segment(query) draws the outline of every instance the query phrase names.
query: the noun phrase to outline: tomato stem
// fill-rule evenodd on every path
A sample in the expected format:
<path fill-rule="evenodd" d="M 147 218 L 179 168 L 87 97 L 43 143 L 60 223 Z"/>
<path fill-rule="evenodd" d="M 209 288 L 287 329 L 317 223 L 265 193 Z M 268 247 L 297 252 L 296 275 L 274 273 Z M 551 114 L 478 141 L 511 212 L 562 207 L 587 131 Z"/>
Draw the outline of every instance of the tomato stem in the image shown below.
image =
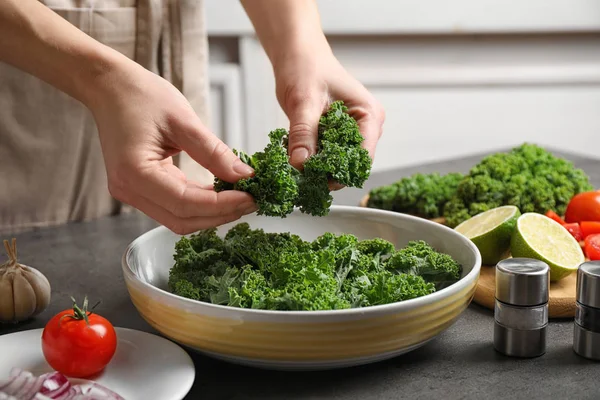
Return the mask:
<path fill-rule="evenodd" d="M 61 319 L 66 317 L 71 318 L 77 320 L 84 320 L 89 327 L 89 321 L 88 316 L 92 314 L 92 311 L 87 311 L 88 305 L 88 299 L 86 294 L 81 309 L 77 304 L 75 298 L 71 296 L 71 300 L 73 301 L 73 314 L 67 314 L 62 316 Z M 90 309 L 92 310 L 101 303 L 99 301 Z"/>

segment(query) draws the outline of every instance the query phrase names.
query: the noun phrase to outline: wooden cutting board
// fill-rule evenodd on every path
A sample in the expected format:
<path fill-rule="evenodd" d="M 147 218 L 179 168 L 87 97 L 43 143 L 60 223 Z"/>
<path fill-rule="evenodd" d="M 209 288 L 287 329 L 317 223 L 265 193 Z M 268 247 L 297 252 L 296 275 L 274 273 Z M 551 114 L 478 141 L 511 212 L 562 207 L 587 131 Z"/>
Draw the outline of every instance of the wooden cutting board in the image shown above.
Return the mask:
<path fill-rule="evenodd" d="M 575 314 L 576 290 L 576 274 L 574 271 L 571 275 L 557 282 L 552 282 L 550 286 L 549 295 L 549 318 L 573 318 Z M 473 302 L 494 311 L 495 301 L 495 267 L 491 266 L 482 266 L 473 300 Z M 367 195 L 360 200 L 360 207 L 366 207 L 369 196 Z M 442 224 L 446 221 L 442 218 L 431 219 Z"/>

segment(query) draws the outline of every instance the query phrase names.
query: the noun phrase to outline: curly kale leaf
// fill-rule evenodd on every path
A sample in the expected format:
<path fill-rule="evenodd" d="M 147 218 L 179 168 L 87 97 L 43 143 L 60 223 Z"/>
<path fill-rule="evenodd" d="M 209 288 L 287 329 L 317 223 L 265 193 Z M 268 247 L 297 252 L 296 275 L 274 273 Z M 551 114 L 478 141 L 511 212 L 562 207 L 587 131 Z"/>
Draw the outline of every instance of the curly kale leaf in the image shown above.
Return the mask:
<path fill-rule="evenodd" d="M 450 256 L 437 252 L 424 242 L 411 243 L 404 249 L 397 251 L 392 243 L 379 238 L 360 241 L 355 235 L 326 233 L 309 242 L 292 233 L 273 233 L 251 228 L 248 223 L 237 223 L 221 239 L 213 228 L 180 239 L 175 246 L 175 264 L 169 272 L 169 289 L 177 295 L 196 300 L 233 307 L 278 310 L 327 310 L 371 306 L 409 299 L 432 293 L 441 282 L 448 284 L 460 277 L 451 267 L 461 268 Z"/>
<path fill-rule="evenodd" d="M 459 183 L 462 179 L 463 175 L 459 173 L 451 173 L 444 175 L 437 173 L 426 174 L 416 173 L 409 177 L 406 177 L 394 183 L 375 188 L 370 191 L 367 207 L 392 211 L 414 215 L 426 218 L 436 218 L 442 215 L 444 206 L 455 194 Z"/>
<path fill-rule="evenodd" d="M 563 215 L 570 198 L 581 192 L 593 190 L 588 177 L 583 170 L 574 167 L 571 162 L 556 156 L 539 146 L 526 143 L 505 153 L 497 153 L 483 158 L 458 185 L 455 195 L 444 206 L 444 215 L 449 226 L 454 227 L 469 218 L 484 211 L 504 205 L 515 205 L 523 212 L 546 213 L 549 209 Z"/>
<path fill-rule="evenodd" d="M 344 234 L 338 235 L 328 232 L 318 237 L 311 243 L 311 247 L 315 250 L 324 249 L 332 249 L 336 253 L 338 253 L 345 249 L 349 248 L 353 248 L 357 246 L 359 242 L 358 238 L 354 235 L 350 234 Z"/>
<path fill-rule="evenodd" d="M 205 301 L 205 297 L 200 294 L 200 289 L 201 285 L 194 285 L 191 280 L 189 280 L 183 277 L 180 277 L 177 279 L 170 280 L 169 285 L 169 289 L 174 293 L 182 297 L 188 298 L 194 300 Z"/>
<path fill-rule="evenodd" d="M 333 272 L 332 254 L 326 251 L 316 253 L 292 254 L 288 253 L 282 258 L 281 263 L 278 267 L 286 271 L 285 278 L 277 282 L 275 295 L 269 301 L 272 309 L 287 310 L 324 310 L 350 308 L 350 304 L 342 297 L 338 295 L 338 282 Z"/>
<path fill-rule="evenodd" d="M 258 152 L 250 156 L 242 152 L 239 153 L 241 160 L 254 169 L 255 173 L 252 177 L 240 180 L 234 184 L 227 183 L 216 177 L 214 187 L 217 192 L 225 190 L 238 190 L 248 192 L 255 198 L 258 208 L 257 215 L 277 216 L 284 217 L 293 211 L 298 193 L 298 185 L 297 181 L 299 172 L 289 164 L 287 152 L 287 131 L 283 129 L 277 129 L 269 133 L 270 142 L 262 152 Z M 233 151 L 238 154 L 237 150 Z"/>
<path fill-rule="evenodd" d="M 375 305 L 386 304 L 406 300 L 423 296 L 435 292 L 435 284 L 427 282 L 420 276 L 409 274 L 394 274 L 384 270 L 370 275 L 364 275 L 365 279 L 360 282 L 369 305 Z"/>
<path fill-rule="evenodd" d="M 249 193 L 256 199 L 259 215 L 286 217 L 297 206 L 301 212 L 315 216 L 323 216 L 328 213 L 333 199 L 330 193 L 329 185 L 330 181 L 336 181 L 343 185 L 360 188 L 369 177 L 372 161 L 367 151 L 360 146 L 364 140 L 355 121 L 341 101 L 333 102 L 328 111 L 320 118 L 318 131 L 317 152 L 306 160 L 302 171 L 298 171 L 289 164 L 288 151 L 288 132 L 284 129 L 276 129 L 269 134 L 270 142 L 264 150 L 251 156 L 239 151 L 240 159 L 255 170 L 254 176 L 234 183 L 229 183 L 215 177 L 214 187 L 217 192 L 227 190 L 241 190 Z"/>
<path fill-rule="evenodd" d="M 395 250 L 395 246 L 390 242 L 386 240 L 379 238 L 369 239 L 361 241 L 357 244 L 357 249 L 363 254 L 371 256 L 377 256 L 375 255 L 383 256 L 387 256 L 392 254 Z"/>
<path fill-rule="evenodd" d="M 358 124 L 348 112 L 348 108 L 340 100 L 332 103 L 327 113 L 321 117 L 318 130 L 317 153 L 308 158 L 303 165 L 303 172 L 299 185 L 299 196 L 297 204 L 301 212 L 318 216 L 327 215 L 333 199 L 329 189 L 329 182 L 334 181 L 345 186 L 361 188 L 370 175 L 372 161 L 367 150 L 361 147 L 364 139 L 359 130 Z"/>
<path fill-rule="evenodd" d="M 367 150 L 361 147 L 365 139 L 360 132 L 357 121 L 348 113 L 348 109 L 342 101 L 336 101 L 331 104 L 327 113 L 320 118 L 318 130 L 318 149 L 316 154 L 308 159 L 313 162 L 309 164 L 309 168 L 327 173 L 329 178 L 343 185 L 360 188 L 369 177 L 372 161 Z"/>
<path fill-rule="evenodd" d="M 360 132 L 357 122 L 348 112 L 348 108 L 344 105 L 343 101 L 335 101 L 330 106 L 328 111 L 320 118 L 318 132 L 319 130 L 319 139 L 320 143 L 336 143 L 343 146 L 353 147 L 361 145 L 364 140 L 364 138 Z"/>
<path fill-rule="evenodd" d="M 218 236 L 216 228 L 210 228 L 199 232 L 195 235 L 190 238 L 190 244 L 196 252 L 200 252 L 212 249 L 223 251 L 224 241 Z M 181 243 L 185 243 L 185 241 L 181 241 Z"/>
<path fill-rule="evenodd" d="M 302 177 L 298 182 L 299 191 L 299 195 L 296 201 L 296 205 L 303 213 L 315 216 L 323 216 L 327 215 L 333 201 L 333 197 L 330 193 L 328 176 L 310 168 L 306 169 L 306 165 L 310 163 L 310 159 L 305 163 Z"/>
<path fill-rule="evenodd" d="M 232 264 L 239 266 L 250 265 L 266 273 L 270 273 L 279 263 L 283 253 L 306 253 L 310 247 L 310 243 L 303 241 L 299 236 L 288 233 L 268 233 L 261 229 L 250 229 L 249 224 L 244 222 L 237 224 L 225 235 L 225 245 L 227 252 L 227 261 Z M 274 272 L 279 273 L 281 269 L 275 268 Z"/>
<path fill-rule="evenodd" d="M 206 280 L 212 275 L 223 275 L 229 266 L 223 259 L 226 258 L 222 240 L 217 236 L 215 229 L 210 229 L 199 233 L 191 238 L 183 237 L 176 243 L 174 258 L 176 262 L 169 272 L 169 276 L 168 285 L 170 290 L 185 297 L 203 301 L 210 301 L 210 291 L 206 284 Z"/>
<path fill-rule="evenodd" d="M 446 254 L 438 252 L 423 240 L 409 242 L 407 246 L 394 254 L 387 260 L 386 267 L 389 270 L 415 275 L 422 277 L 427 281 L 435 284 L 438 290 L 460 279 L 462 272 L 462 266 L 450 256 Z"/>

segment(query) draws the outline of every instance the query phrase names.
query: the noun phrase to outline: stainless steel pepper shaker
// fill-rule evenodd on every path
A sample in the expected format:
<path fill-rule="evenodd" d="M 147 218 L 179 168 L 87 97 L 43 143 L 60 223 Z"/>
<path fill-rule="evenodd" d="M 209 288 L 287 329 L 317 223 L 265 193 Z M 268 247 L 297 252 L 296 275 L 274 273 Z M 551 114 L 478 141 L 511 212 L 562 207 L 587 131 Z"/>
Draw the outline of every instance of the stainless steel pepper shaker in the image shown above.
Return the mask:
<path fill-rule="evenodd" d="M 600 261 L 590 261 L 580 265 L 577 272 L 576 297 L 576 310 L 574 328 L 573 348 L 576 353 L 585 358 L 596 360 L 600 360 Z"/>
<path fill-rule="evenodd" d="M 538 260 L 526 258 L 509 258 L 499 262 L 496 267 L 494 346 L 497 351 L 509 356 L 520 357 L 535 357 L 543 355 L 546 351 L 546 336 L 547 332 L 550 270 L 547 264 Z"/>

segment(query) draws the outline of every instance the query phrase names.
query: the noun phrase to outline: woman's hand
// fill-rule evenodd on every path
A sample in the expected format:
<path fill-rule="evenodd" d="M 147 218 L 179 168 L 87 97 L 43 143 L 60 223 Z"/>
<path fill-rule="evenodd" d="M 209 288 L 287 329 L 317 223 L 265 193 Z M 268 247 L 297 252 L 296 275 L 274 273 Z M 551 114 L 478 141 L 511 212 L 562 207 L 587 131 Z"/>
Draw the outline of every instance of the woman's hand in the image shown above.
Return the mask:
<path fill-rule="evenodd" d="M 276 80 L 276 89 L 278 101 L 290 121 L 290 163 L 300 170 L 305 159 L 316 152 L 318 123 L 321 115 L 327 110 L 329 103 L 335 100 L 343 100 L 351 115 L 358 121 L 360 130 L 365 139 L 363 145 L 369 151 L 370 157 L 374 158 L 376 145 L 381 135 L 385 116 L 382 106 L 366 89 L 343 68 L 333 54 L 321 27 L 317 4 L 315 0 L 240 0 L 243 5 L 272 64 Z"/>
<path fill-rule="evenodd" d="M 360 131 L 365 138 L 363 145 L 369 152 L 370 156 L 374 158 L 377 142 L 381 136 L 385 115 L 383 108 L 380 104 L 366 88 L 346 71 L 334 56 L 328 46 L 324 43 L 320 46 L 313 46 L 305 51 L 300 48 L 292 56 L 288 55 L 273 62 L 276 80 L 277 99 L 290 121 L 290 137 L 289 141 L 290 163 L 297 168 L 301 168 L 305 159 L 316 152 L 318 126 L 320 117 L 334 100 L 343 100 L 350 113 L 358 122 Z"/>
<path fill-rule="evenodd" d="M 173 163 L 172 156 L 183 150 L 219 178 L 232 182 L 252 175 L 252 169 L 241 161 L 227 146 L 206 128 L 183 95 L 167 81 L 140 67 L 133 70 L 129 66 L 126 71 L 111 72 L 102 77 L 103 92 L 97 93 L 88 104 L 94 115 L 98 128 L 107 171 L 110 192 L 117 199 L 138 209 L 176 233 L 185 234 L 230 222 L 256 210 L 256 204 L 249 194 L 238 191 L 226 191 L 217 193 L 210 187 L 204 187 L 185 176 Z"/>
<path fill-rule="evenodd" d="M 216 192 L 208 187 L 204 187 L 185 176 L 173 163 L 171 157 L 183 150 L 219 178 L 232 182 L 249 176 L 254 172 L 237 158 L 230 149 L 204 126 L 183 95 L 165 80 L 147 70 L 115 50 L 100 43 L 84 33 L 36 0 L 7 0 L 0 3 L 0 59 L 43 80 L 80 101 L 90 109 L 97 123 L 107 172 L 110 192 L 117 199 L 138 209 L 176 233 L 185 234 L 230 222 L 256 210 L 255 202 L 249 194 L 237 191 Z"/>

